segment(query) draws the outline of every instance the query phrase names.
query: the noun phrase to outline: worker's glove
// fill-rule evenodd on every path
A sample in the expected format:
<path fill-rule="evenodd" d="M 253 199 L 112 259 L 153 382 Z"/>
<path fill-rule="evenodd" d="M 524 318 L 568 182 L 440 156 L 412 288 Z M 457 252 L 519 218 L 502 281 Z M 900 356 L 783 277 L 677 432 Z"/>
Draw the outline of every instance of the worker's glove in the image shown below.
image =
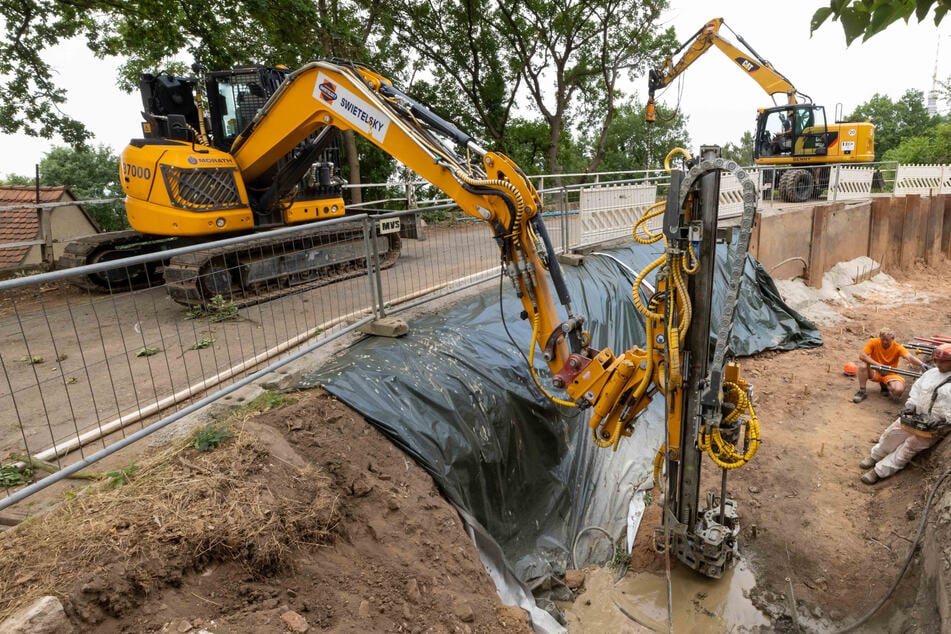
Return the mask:
<path fill-rule="evenodd" d="M 901 410 L 901 414 L 907 416 L 913 416 L 916 412 L 916 408 L 914 404 L 910 403 L 906 403 Z"/>
<path fill-rule="evenodd" d="M 929 420 L 929 427 L 935 429 L 939 429 L 947 427 L 949 424 L 948 420 L 943 416 L 932 416 Z"/>
<path fill-rule="evenodd" d="M 930 364 L 922 363 L 921 368 L 922 372 L 924 372 L 930 370 L 932 366 L 928 365 Z"/>

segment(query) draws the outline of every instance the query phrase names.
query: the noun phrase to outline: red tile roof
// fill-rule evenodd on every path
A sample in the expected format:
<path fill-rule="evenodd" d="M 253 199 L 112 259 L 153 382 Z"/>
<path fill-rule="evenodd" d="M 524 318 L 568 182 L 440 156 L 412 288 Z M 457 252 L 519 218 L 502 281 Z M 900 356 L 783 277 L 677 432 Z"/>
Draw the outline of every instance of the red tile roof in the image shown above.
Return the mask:
<path fill-rule="evenodd" d="M 39 239 L 39 220 L 38 210 L 30 208 L 0 209 L 0 244 L 21 242 Z M 37 203 L 37 189 L 32 186 L 0 186 L 0 208 L 19 203 L 32 204 Z M 21 263 L 31 249 L 30 245 L 12 248 L 0 248 L 0 269 L 16 266 Z M 74 199 L 64 186 L 56 187 L 39 187 L 39 202 L 55 202 Z"/>

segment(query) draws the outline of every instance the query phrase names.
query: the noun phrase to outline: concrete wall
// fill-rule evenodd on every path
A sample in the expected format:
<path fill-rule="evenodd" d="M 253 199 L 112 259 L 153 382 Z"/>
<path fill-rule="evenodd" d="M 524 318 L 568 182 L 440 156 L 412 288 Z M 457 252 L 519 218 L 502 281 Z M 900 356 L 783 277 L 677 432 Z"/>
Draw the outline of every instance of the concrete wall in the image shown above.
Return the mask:
<path fill-rule="evenodd" d="M 820 202 L 810 205 L 765 210 L 757 214 L 751 239 L 750 251 L 773 276 L 780 278 L 803 277 L 810 286 L 820 287 L 824 273 L 837 263 L 865 255 L 879 263 L 883 272 L 909 270 L 918 262 L 932 264 L 943 258 L 951 258 L 951 194 L 933 196 L 908 195 L 902 196 L 878 195 L 869 200 L 851 203 L 837 202 Z"/>

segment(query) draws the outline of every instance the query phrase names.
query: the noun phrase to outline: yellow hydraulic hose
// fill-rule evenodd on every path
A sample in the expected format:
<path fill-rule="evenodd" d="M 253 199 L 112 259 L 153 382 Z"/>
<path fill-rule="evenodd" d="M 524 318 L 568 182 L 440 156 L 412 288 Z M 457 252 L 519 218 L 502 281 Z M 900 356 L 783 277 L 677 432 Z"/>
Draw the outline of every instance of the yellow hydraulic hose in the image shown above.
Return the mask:
<path fill-rule="evenodd" d="M 737 399 L 736 408 L 724 418 L 723 423 L 735 422 L 745 410 L 749 415 L 749 420 L 746 424 L 744 436 L 748 444 L 748 450 L 741 455 L 734 445 L 724 440 L 720 433 L 719 426 L 706 433 L 701 425 L 698 444 L 702 450 L 706 451 L 713 461 L 723 469 L 733 469 L 741 467 L 751 460 L 757 452 L 760 441 L 760 432 L 759 423 L 751 403 L 744 392 L 734 383 L 724 383 L 723 387 L 725 392 L 734 392 Z"/>

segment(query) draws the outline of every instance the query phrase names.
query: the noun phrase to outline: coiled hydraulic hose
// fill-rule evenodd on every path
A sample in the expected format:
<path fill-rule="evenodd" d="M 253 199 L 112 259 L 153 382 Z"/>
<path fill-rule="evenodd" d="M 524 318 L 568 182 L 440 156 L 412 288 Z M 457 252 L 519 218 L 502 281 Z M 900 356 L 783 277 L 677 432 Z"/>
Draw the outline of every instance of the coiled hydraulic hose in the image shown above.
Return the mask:
<path fill-rule="evenodd" d="M 706 452 L 717 465 L 724 469 L 735 469 L 744 465 L 752 459 L 756 453 L 761 442 L 759 421 L 747 396 L 737 384 L 726 382 L 723 386 L 725 395 L 730 394 L 735 395 L 736 403 L 735 409 L 728 414 L 719 425 L 707 431 L 701 424 L 698 442 L 699 447 Z M 749 420 L 746 424 L 744 436 L 747 447 L 745 453 L 740 453 L 733 444 L 723 439 L 720 430 L 722 425 L 736 422 L 745 411 L 749 413 Z"/>

